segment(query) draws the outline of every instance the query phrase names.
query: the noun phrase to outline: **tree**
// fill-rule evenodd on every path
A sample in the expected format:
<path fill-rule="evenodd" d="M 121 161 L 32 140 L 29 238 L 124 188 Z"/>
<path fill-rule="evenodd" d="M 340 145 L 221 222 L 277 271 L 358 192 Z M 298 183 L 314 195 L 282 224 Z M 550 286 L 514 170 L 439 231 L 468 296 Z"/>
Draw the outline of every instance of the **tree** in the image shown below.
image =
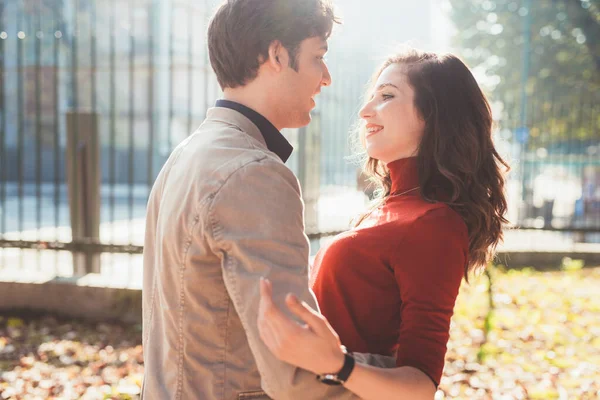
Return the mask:
<path fill-rule="evenodd" d="M 458 31 L 455 40 L 460 54 L 470 67 L 485 74 L 484 84 L 492 100 L 502 102 L 504 108 L 501 121 L 506 128 L 513 130 L 520 125 L 522 77 L 524 68 L 523 51 L 529 33 L 529 72 L 525 86 L 527 97 L 527 126 L 530 131 L 529 147 L 546 147 L 559 141 L 581 141 L 598 140 L 600 128 L 600 114 L 598 110 L 600 87 L 600 0 L 450 0 L 451 7 L 450 16 Z M 531 10 L 526 9 L 529 2 Z"/>

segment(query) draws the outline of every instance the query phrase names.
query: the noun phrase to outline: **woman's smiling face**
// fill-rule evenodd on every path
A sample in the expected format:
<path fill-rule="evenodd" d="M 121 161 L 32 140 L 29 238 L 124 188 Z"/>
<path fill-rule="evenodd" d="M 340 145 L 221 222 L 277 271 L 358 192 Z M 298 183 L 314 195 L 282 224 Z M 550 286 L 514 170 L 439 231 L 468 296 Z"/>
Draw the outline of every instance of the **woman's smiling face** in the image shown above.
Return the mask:
<path fill-rule="evenodd" d="M 360 116 L 366 129 L 362 129 L 362 142 L 369 156 L 386 163 L 416 155 L 424 132 L 425 123 L 419 114 L 414 104 L 414 90 L 409 84 L 405 66 L 398 64 L 392 64 L 383 70 L 379 77 L 369 100 L 360 111 Z"/>

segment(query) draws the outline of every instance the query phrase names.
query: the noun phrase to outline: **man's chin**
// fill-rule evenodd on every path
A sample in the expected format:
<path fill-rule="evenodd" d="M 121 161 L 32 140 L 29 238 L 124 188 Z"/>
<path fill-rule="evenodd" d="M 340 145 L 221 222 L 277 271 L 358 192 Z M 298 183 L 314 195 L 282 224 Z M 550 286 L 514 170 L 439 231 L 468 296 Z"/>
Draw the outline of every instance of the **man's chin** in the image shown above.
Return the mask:
<path fill-rule="evenodd" d="M 304 119 L 302 127 L 309 125 L 312 120 L 312 116 L 310 112 L 306 113 Z"/>
<path fill-rule="evenodd" d="M 310 112 L 306 113 L 300 114 L 297 114 L 295 119 L 293 120 L 295 121 L 290 121 L 288 128 L 300 128 L 305 127 L 312 121 L 312 117 Z"/>

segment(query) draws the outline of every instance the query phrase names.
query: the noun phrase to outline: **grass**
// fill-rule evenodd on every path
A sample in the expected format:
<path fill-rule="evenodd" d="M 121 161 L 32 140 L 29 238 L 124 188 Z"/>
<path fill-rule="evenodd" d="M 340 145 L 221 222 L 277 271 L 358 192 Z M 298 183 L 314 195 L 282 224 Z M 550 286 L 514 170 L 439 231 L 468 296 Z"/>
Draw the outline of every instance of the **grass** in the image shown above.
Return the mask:
<path fill-rule="evenodd" d="M 600 297 L 596 294 L 600 285 L 600 267 L 583 269 L 571 260 L 559 272 L 537 272 L 530 269 L 505 272 L 499 269 L 490 270 L 490 280 L 485 275 L 472 279 L 471 285 L 464 283 L 456 303 L 447 355 L 445 372 L 435 399 L 600 399 Z M 0 399 L 138 399 L 143 372 L 143 363 L 140 327 L 113 323 L 96 324 L 44 315 L 0 315 Z M 489 291 L 489 281 L 493 282 L 493 291 Z"/>

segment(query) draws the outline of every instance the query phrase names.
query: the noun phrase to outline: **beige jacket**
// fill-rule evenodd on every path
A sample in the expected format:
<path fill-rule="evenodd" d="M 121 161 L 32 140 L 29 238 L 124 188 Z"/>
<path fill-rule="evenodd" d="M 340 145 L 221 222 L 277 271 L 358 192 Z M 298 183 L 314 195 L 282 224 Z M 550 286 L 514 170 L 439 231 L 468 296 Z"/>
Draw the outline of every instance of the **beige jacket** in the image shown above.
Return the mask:
<path fill-rule="evenodd" d="M 286 293 L 293 292 L 313 307 L 317 307 L 313 293 L 308 289 L 308 271 L 309 243 L 304 233 L 303 204 L 297 179 L 275 154 L 269 151 L 259 130 L 250 120 L 237 111 L 218 107 L 209 110 L 206 119 L 197 131 L 175 149 L 160 172 L 149 197 L 144 253 L 143 308 L 143 338 L 145 373 L 142 391 L 142 399 L 226 400 L 245 399 L 357 399 L 342 387 L 331 387 L 318 382 L 313 374 L 280 361 L 274 357 L 260 339 L 257 328 L 260 276 L 268 277 L 273 283 L 275 301 L 282 305 Z M 390 357 L 356 354 L 357 361 L 392 368 L 396 360 Z"/>

